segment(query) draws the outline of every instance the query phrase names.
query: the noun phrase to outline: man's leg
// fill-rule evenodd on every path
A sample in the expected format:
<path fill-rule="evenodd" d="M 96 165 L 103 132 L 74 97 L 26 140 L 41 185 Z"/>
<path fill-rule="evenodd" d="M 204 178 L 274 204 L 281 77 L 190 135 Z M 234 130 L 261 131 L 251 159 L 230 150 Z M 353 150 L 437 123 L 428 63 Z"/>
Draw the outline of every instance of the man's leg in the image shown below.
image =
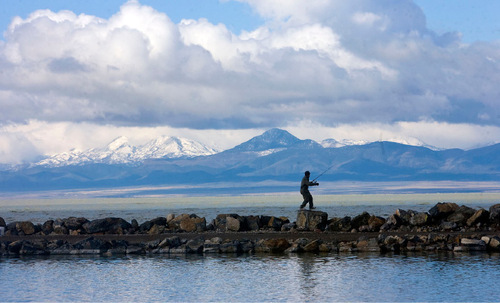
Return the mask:
<path fill-rule="evenodd" d="M 303 201 L 301 205 L 300 206 L 301 209 L 305 207 L 308 202 L 307 196 L 306 194 L 302 194 L 303 198 Z"/>
<path fill-rule="evenodd" d="M 310 196 L 309 203 L 309 209 L 315 209 L 314 205 L 313 204 L 313 199 L 312 195 L 308 195 Z"/>

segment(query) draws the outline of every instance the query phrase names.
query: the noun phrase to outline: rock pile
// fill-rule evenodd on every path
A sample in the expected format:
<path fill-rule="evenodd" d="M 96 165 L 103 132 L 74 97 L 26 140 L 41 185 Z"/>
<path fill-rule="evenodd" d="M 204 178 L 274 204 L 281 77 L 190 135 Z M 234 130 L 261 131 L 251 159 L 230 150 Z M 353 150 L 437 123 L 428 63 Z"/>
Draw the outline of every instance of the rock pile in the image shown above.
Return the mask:
<path fill-rule="evenodd" d="M 328 219 L 328 214 L 320 211 L 299 211 L 296 222 L 292 222 L 286 217 L 262 216 L 240 216 L 236 214 L 220 214 L 207 225 L 206 219 L 193 214 L 184 214 L 177 216 L 170 214 L 165 217 L 159 217 L 139 224 L 135 219 L 129 222 L 120 218 L 108 218 L 92 220 L 74 217 L 46 221 L 42 224 L 34 224 L 28 221 L 7 223 L 0 217 L 0 226 L 5 232 L 5 236 L 19 236 L 15 241 L 0 240 L 0 255 L 97 254 L 107 255 L 126 254 L 252 253 L 349 252 L 365 252 L 446 251 L 462 252 L 479 251 L 500 251 L 500 204 L 493 205 L 487 210 L 483 209 L 475 210 L 466 206 L 459 206 L 454 203 L 438 203 L 427 212 L 418 212 L 398 209 L 387 218 L 371 215 L 365 212 L 352 218 L 348 217 Z M 164 235 L 155 240 L 136 243 L 128 242 L 125 237 L 107 241 L 99 237 L 104 235 Z M 355 241 L 333 241 L 311 236 L 315 234 L 343 234 L 359 234 Z M 79 242 L 75 243 L 62 239 L 53 239 L 45 236 L 82 236 L 89 236 Z M 264 236 L 253 240 L 236 237 L 224 237 L 228 234 L 247 234 L 253 232 Z M 298 234 L 299 237 L 265 237 L 266 233 L 282 235 Z M 191 239 L 183 238 L 182 233 L 196 234 Z M 205 239 L 208 232 L 221 235 Z"/>

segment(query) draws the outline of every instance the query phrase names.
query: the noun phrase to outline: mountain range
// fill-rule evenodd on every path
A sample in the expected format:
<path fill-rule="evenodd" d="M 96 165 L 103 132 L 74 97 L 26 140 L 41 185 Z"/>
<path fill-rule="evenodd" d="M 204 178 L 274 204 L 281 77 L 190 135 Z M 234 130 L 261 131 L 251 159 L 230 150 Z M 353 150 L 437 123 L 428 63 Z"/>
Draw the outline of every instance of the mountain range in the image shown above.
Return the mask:
<path fill-rule="evenodd" d="M 70 152 L 52 156 L 28 166 L 0 171 L 0 191 L 30 191 L 93 188 L 120 188 L 138 186 L 190 186 L 194 189 L 201 184 L 213 184 L 206 186 L 216 193 L 220 184 L 231 184 L 235 190 L 248 187 L 299 181 L 305 170 L 310 170 L 313 177 L 323 173 L 321 181 L 368 181 L 372 182 L 389 181 L 500 181 L 500 144 L 469 150 L 454 149 L 438 150 L 432 148 L 385 141 L 354 145 L 341 145 L 330 148 L 332 141 L 320 144 L 312 140 L 302 140 L 282 129 L 271 129 L 229 150 L 219 151 L 190 140 L 171 137 L 163 137 L 142 146 L 131 146 L 125 137 L 118 138 L 104 148 Z"/>

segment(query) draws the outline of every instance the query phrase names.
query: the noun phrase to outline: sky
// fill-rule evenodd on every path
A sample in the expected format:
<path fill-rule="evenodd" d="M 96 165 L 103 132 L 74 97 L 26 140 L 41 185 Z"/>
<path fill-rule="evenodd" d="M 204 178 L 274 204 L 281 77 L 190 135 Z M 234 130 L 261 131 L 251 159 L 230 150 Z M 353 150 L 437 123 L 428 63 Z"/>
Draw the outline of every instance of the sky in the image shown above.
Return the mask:
<path fill-rule="evenodd" d="M 141 144 L 163 135 L 189 138 L 220 149 L 230 148 L 274 127 L 286 129 L 299 138 L 320 141 L 326 139 L 366 141 L 391 140 L 413 143 L 420 142 L 437 147 L 470 149 L 500 142 L 500 23 L 496 15 L 500 8 L 500 1 L 432 0 L 312 0 L 144 0 L 140 1 L 54 0 L 2 0 L 0 11 L 0 112 L 0 163 L 20 163 L 32 161 L 40 156 L 104 146 L 118 136 L 127 136 L 132 144 Z"/>

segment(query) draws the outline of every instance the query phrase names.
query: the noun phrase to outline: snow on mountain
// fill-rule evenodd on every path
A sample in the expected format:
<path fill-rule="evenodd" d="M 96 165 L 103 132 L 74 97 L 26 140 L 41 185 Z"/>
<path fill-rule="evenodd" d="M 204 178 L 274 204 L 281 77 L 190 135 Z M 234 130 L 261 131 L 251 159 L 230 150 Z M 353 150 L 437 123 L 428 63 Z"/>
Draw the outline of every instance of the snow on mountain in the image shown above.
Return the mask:
<path fill-rule="evenodd" d="M 93 163 L 118 164 L 132 164 L 142 162 L 147 159 L 170 158 L 180 158 L 184 157 L 189 158 L 204 155 L 210 155 L 219 151 L 192 140 L 182 138 L 163 136 L 147 143 L 141 146 L 133 146 L 129 144 L 128 138 L 122 136 L 117 138 L 103 148 L 95 148 L 84 151 L 74 150 L 54 155 L 40 161 L 33 165 L 38 166 L 45 166 L 54 167 L 70 165 L 81 165 Z"/>
<path fill-rule="evenodd" d="M 337 148 L 346 146 L 361 145 L 365 145 L 371 143 L 370 141 L 360 140 L 353 140 L 345 139 L 340 141 L 333 139 L 324 139 L 320 144 L 325 148 Z M 408 137 L 410 138 L 393 138 L 383 141 L 398 143 L 406 145 L 415 146 L 419 146 L 428 148 L 432 150 L 443 150 L 433 146 L 429 145 L 416 138 Z"/>
<path fill-rule="evenodd" d="M 364 145 L 369 143 L 369 141 L 359 140 L 353 140 L 343 139 L 345 140 L 338 141 L 334 139 L 326 139 L 320 142 L 320 144 L 325 148 L 335 148 L 347 146 L 356 145 Z"/>

